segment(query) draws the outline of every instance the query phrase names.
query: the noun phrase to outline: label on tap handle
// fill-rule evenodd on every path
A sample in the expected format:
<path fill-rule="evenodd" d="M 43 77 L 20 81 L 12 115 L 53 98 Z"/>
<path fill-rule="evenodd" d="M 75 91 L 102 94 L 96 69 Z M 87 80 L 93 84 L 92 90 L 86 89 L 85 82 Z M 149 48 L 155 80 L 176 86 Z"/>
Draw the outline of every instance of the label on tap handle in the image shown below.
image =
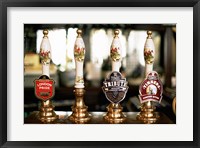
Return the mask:
<path fill-rule="evenodd" d="M 122 76 L 120 72 L 115 71 L 113 72 L 112 72 L 108 78 L 103 82 L 103 88 L 102 86 L 103 91 L 105 94 L 107 99 L 111 102 L 116 104 L 122 101 L 125 97 L 128 90 L 127 82 L 125 78 L 122 78 Z"/>
<path fill-rule="evenodd" d="M 35 94 L 37 98 L 42 100 L 45 101 L 50 99 L 54 96 L 54 92 L 55 88 L 54 90 L 55 85 L 54 85 L 55 83 L 53 79 L 49 79 L 49 77 L 45 75 L 42 75 L 40 78 L 35 80 L 34 83 L 35 90 Z"/>
<path fill-rule="evenodd" d="M 146 101 L 151 101 L 160 102 L 162 98 L 163 86 L 160 80 L 157 72 L 156 71 L 152 71 L 148 73 L 146 78 L 145 79 L 141 84 L 139 88 L 139 98 L 141 103 L 148 102 Z"/>

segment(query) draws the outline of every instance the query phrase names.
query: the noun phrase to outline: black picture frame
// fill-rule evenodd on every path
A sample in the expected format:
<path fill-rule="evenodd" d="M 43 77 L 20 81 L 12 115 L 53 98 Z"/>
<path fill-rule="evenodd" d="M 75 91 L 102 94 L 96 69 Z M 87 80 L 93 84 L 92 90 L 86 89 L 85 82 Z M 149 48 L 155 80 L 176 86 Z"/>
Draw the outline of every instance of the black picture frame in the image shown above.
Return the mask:
<path fill-rule="evenodd" d="M 200 106 L 199 99 L 200 95 L 198 89 L 199 89 L 200 59 L 200 54 L 199 50 L 200 46 L 200 4 L 199 0 L 114 0 L 51 0 L 1 0 L 0 3 L 0 65 L 0 81 L 1 79 L 0 88 L 0 146 L 8 148 L 11 147 L 17 148 L 26 147 L 30 148 L 33 147 L 97 147 L 159 147 L 185 147 L 200 147 L 200 143 L 199 114 L 200 110 L 198 106 Z M 191 97 L 193 97 L 193 135 L 194 139 L 190 142 L 186 141 L 154 141 L 150 142 L 144 141 L 141 142 L 137 141 L 116 141 L 118 142 L 106 141 L 101 142 L 99 141 L 84 141 L 86 142 L 74 141 L 63 142 L 55 141 L 7 141 L 7 83 L 7 7 L 193 7 L 193 71 L 193 90 L 193 96 L 191 93 Z M 136 132 L 131 134 L 137 134 Z"/>

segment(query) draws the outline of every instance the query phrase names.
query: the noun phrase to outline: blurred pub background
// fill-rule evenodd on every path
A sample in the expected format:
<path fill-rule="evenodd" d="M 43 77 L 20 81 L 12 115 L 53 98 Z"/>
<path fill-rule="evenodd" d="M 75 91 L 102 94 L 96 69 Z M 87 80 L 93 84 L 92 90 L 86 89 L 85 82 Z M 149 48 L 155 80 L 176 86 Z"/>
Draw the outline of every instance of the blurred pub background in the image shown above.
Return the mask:
<path fill-rule="evenodd" d="M 129 89 L 125 98 L 121 103 L 124 112 L 136 112 L 140 111 L 140 103 L 138 98 L 139 90 L 139 86 L 144 78 L 144 68 L 145 64 L 143 55 L 144 45 L 147 36 L 146 31 L 150 29 L 153 33 L 152 35 L 155 46 L 156 54 L 154 64 L 154 70 L 158 72 L 164 87 L 163 98 L 160 105 L 156 102 L 157 110 L 167 115 L 172 121 L 176 122 L 176 118 L 171 106 L 176 93 L 176 24 L 24 24 L 24 117 L 26 117 L 33 111 L 37 111 L 41 101 L 35 97 L 34 90 L 34 85 L 33 81 L 38 78 L 42 74 L 42 70 L 40 58 L 38 54 L 40 49 L 40 45 L 43 35 L 43 29 L 48 29 L 49 32 L 48 36 L 51 44 L 52 58 L 50 70 L 50 77 L 56 82 L 55 95 L 52 100 L 55 107 L 55 111 L 71 111 L 71 107 L 75 101 L 75 97 L 73 92 L 75 75 L 74 48 L 74 43 L 77 35 L 76 30 L 81 28 L 83 32 L 82 36 L 86 47 L 86 52 L 84 64 L 84 76 L 86 93 L 84 99 L 89 111 L 96 111 L 103 112 L 107 111 L 106 107 L 109 103 L 102 90 L 102 83 L 106 77 L 111 71 L 110 47 L 114 34 L 114 29 L 119 29 L 120 31 L 119 37 L 122 45 L 122 65 L 120 72 L 127 78 Z"/>

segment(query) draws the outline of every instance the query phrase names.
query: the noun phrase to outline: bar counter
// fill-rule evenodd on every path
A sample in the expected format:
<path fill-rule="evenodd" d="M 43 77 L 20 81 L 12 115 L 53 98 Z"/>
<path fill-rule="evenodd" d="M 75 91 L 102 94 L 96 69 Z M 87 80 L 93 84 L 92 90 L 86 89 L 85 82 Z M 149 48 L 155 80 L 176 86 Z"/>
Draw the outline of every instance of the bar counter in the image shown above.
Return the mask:
<path fill-rule="evenodd" d="M 105 121 L 103 117 L 106 113 L 107 112 L 89 112 L 91 115 L 92 116 L 90 121 L 87 123 L 85 124 L 111 124 L 106 121 Z M 68 118 L 71 114 L 73 112 L 56 111 L 55 110 L 56 114 L 60 117 L 55 121 L 50 123 L 51 124 L 74 124 L 76 123 L 72 123 Z M 121 124 L 144 124 L 143 122 L 136 119 L 136 117 L 139 112 L 123 112 L 126 117 L 126 120 Z M 39 120 L 38 119 L 38 115 L 39 111 L 33 111 L 28 117 L 24 119 L 24 123 L 27 124 L 44 124 Z M 160 115 L 160 119 L 154 124 L 175 124 L 164 114 L 159 112 L 156 113 Z"/>

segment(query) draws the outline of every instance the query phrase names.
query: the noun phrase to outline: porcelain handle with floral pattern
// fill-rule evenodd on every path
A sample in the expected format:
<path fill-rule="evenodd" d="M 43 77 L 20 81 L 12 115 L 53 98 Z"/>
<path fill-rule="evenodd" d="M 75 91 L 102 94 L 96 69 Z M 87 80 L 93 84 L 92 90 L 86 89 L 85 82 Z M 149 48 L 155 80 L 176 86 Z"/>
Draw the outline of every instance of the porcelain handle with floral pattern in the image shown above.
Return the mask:
<path fill-rule="evenodd" d="M 77 33 L 78 35 L 75 42 L 74 49 L 74 54 L 76 69 L 75 85 L 75 88 L 84 88 L 84 84 L 83 71 L 83 67 L 85 55 L 85 45 L 81 36 L 82 32 L 79 28 L 77 31 Z"/>
<path fill-rule="evenodd" d="M 145 67 L 145 76 L 147 76 L 147 74 L 151 71 L 153 71 L 153 66 L 155 54 L 155 49 L 154 44 L 152 38 L 152 33 L 151 31 L 147 31 L 147 36 L 148 34 L 144 47 L 144 51 Z"/>
<path fill-rule="evenodd" d="M 40 56 L 42 65 L 42 75 L 48 75 L 46 76 L 50 77 L 49 67 L 51 59 L 51 47 L 48 37 L 48 31 L 46 28 L 44 31 L 43 29 L 43 34 L 44 34 L 40 47 L 40 54 L 39 52 Z"/>
<path fill-rule="evenodd" d="M 115 30 L 114 33 L 115 35 L 112 42 L 110 50 L 110 55 L 112 62 L 112 71 L 116 71 L 119 72 L 121 65 L 121 44 L 118 36 L 119 34 L 119 30 Z"/>

